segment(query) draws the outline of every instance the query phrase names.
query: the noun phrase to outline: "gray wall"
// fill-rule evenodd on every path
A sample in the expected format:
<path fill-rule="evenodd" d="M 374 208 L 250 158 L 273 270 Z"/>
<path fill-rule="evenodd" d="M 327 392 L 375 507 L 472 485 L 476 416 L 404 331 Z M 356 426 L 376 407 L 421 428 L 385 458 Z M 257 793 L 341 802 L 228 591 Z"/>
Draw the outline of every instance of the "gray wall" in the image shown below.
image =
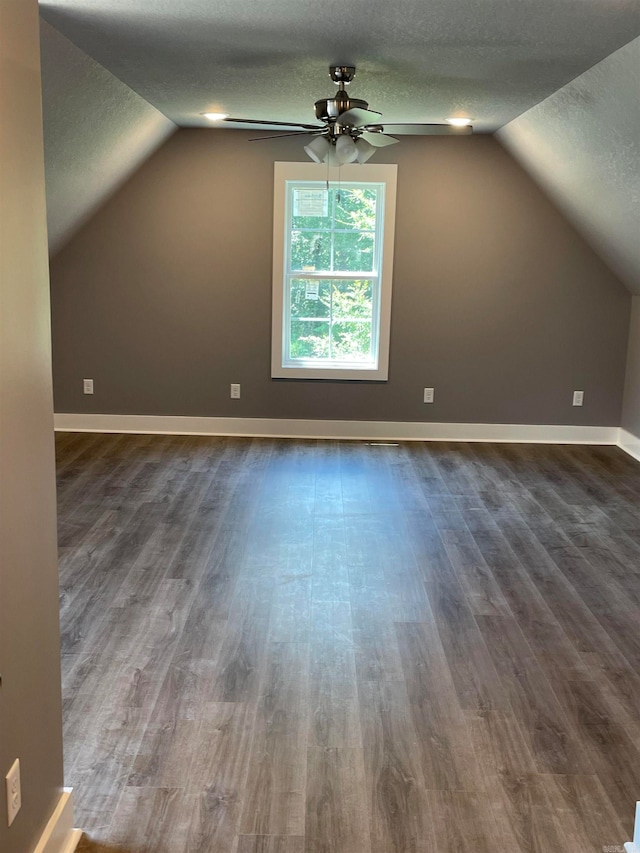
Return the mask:
<path fill-rule="evenodd" d="M 2 0 L 0 15 L 0 313 L 0 670 L 3 679 L 0 694 L 0 849 L 5 853 L 25 853 L 32 850 L 57 802 L 62 782 L 62 749 L 53 430 L 49 309 L 37 1 L 33 0 Z M 21 761 L 22 809 L 8 829 L 4 777 L 16 757 Z"/>
<path fill-rule="evenodd" d="M 273 380 L 269 379 L 273 161 L 304 159 L 298 138 L 247 143 L 250 132 L 188 129 L 177 132 L 58 254 L 51 264 L 55 400 L 57 412 L 78 412 L 462 422 L 619 425 L 630 307 L 629 293 L 502 146 L 491 136 L 410 138 L 376 156 L 377 162 L 398 162 L 398 198 L 389 382 L 380 384 Z M 437 403 L 429 407 L 422 403 L 423 386 L 435 386 Z M 573 389 L 586 390 L 584 409 L 571 407 Z M 81 395 L 82 377 L 95 379 L 95 396 Z M 229 400 L 230 382 L 242 383 L 242 400 Z"/>
<path fill-rule="evenodd" d="M 637 38 L 507 125 L 498 133 L 498 137 L 524 165 L 633 291 L 640 292 L 640 38 Z"/>
<path fill-rule="evenodd" d="M 631 320 L 623 410 L 621 426 L 640 439 L 640 296 L 634 296 Z"/>
<path fill-rule="evenodd" d="M 41 20 L 42 74 L 49 246 L 52 255 L 69 237 L 104 201 L 175 129 L 175 125 L 162 114 L 48 24 Z"/>

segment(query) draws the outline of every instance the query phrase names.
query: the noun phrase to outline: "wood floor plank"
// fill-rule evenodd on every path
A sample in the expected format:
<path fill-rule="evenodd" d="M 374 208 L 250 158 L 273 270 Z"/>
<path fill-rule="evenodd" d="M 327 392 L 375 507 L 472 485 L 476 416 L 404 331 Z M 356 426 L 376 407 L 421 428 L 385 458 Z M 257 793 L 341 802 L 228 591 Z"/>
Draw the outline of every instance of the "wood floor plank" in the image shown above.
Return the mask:
<path fill-rule="evenodd" d="M 538 659 L 544 658 L 544 664 L 561 670 L 561 677 L 576 678 L 585 673 L 581 653 L 595 649 L 614 648 L 605 632 L 594 618 L 576 591 L 557 568 L 524 519 L 513 518 L 503 523 L 503 530 L 514 553 L 548 609 L 547 613 L 539 609 L 539 618 L 527 622 L 520 620 L 526 635 L 530 634 L 534 641 Z M 544 630 L 538 630 L 538 625 L 544 625 Z"/>
<path fill-rule="evenodd" d="M 174 787 L 185 788 L 189 782 L 191 767 L 198 740 L 199 722 L 180 720 L 172 724 L 168 723 L 162 726 L 147 725 L 140 745 L 132 763 L 127 783 L 128 787 Z"/>
<path fill-rule="evenodd" d="M 197 850 L 197 847 L 187 847 L 187 841 L 190 817 L 189 810 L 185 808 L 184 791 L 179 788 L 157 787 L 125 788 L 113 818 L 113 840 L 116 847 L 129 845 L 133 851 L 144 853 L 185 853 Z"/>
<path fill-rule="evenodd" d="M 262 665 L 269 628 L 271 604 L 273 590 L 260 583 L 255 584 L 244 584 L 236 590 L 230 609 L 225 638 L 218 657 L 218 675 L 211 699 L 220 702 L 239 702 L 255 700 L 258 691 Z"/>
<path fill-rule="evenodd" d="M 460 530 L 441 529 L 440 534 L 452 567 L 456 574 L 464 590 L 468 604 L 474 615 L 506 615 L 509 611 L 509 607 L 492 573 L 478 549 L 465 523 L 464 529 Z"/>
<path fill-rule="evenodd" d="M 484 791 L 481 772 L 474 749 L 470 729 L 459 705 L 450 669 L 433 623 L 403 623 L 396 626 L 409 703 L 416 739 L 416 754 L 421 758 L 421 769 L 427 788 L 435 790 Z"/>
<path fill-rule="evenodd" d="M 364 614 L 360 610 L 353 620 L 361 626 L 353 629 L 354 657 L 358 681 L 371 681 L 382 680 L 395 681 L 404 679 L 397 641 L 394 624 L 390 619 L 371 620 L 366 624 Z"/>
<path fill-rule="evenodd" d="M 544 800 L 542 784 L 525 731 L 514 715 L 492 711 L 466 712 L 471 727 L 475 749 L 486 779 L 491 811 L 496 823 L 500 849 L 526 851 L 530 853 L 542 853 L 547 850 L 564 850 L 561 839 L 563 830 L 557 827 L 553 811 L 555 805 Z"/>
<path fill-rule="evenodd" d="M 504 843 L 504 835 L 498 835 L 499 830 L 494 820 L 488 795 L 466 792 L 438 791 L 428 791 L 429 808 L 433 823 L 432 827 L 437 843 L 436 850 L 450 850 L 459 853 L 493 853 L 496 849 L 507 850 L 504 846 L 497 847 Z"/>
<path fill-rule="evenodd" d="M 545 673 L 538 664 L 532 651 L 514 620 L 497 617 L 478 617 L 481 632 L 486 642 L 515 716 L 522 728 L 540 773 L 591 773 L 592 767 L 588 758 L 581 749 L 575 730 L 559 702 Z"/>
<path fill-rule="evenodd" d="M 590 677 L 599 685 L 601 691 L 608 697 L 610 702 L 615 702 L 619 710 L 615 716 L 618 720 L 637 729 L 640 725 L 640 706 L 636 698 L 640 695 L 640 674 L 631 670 L 625 660 L 619 655 L 595 652 L 583 655 Z"/>
<path fill-rule="evenodd" d="M 356 684 L 352 681 L 342 680 L 322 679 L 318 682 L 313 681 L 310 688 L 308 732 L 307 741 L 311 747 L 336 748 L 361 748 L 362 742 Z"/>
<path fill-rule="evenodd" d="M 275 642 L 307 643 L 310 641 L 312 613 L 312 579 L 311 572 L 304 574 L 298 574 L 292 565 L 290 573 L 288 565 L 275 585 L 271 609 L 270 632 L 270 641 Z"/>
<path fill-rule="evenodd" d="M 240 826 L 240 834 L 289 835 L 303 835 L 305 822 L 306 744 L 308 712 L 308 698 L 309 648 L 307 644 L 271 643 L 268 648 L 257 706 L 254 738 Z"/>
<path fill-rule="evenodd" d="M 593 768 L 629 837 L 632 833 L 632 814 L 628 804 L 630 800 L 636 799 L 640 784 L 640 749 L 624 727 L 615 722 L 609 722 L 596 725 L 582 726 L 580 730 L 583 745 Z"/>
<path fill-rule="evenodd" d="M 424 853 L 433 849 L 434 842 L 429 817 L 427 793 L 418 755 L 416 735 L 405 685 L 401 682 L 360 682 L 358 688 L 363 739 L 365 776 L 371 832 L 371 853 Z"/>
<path fill-rule="evenodd" d="M 266 836 L 240 836 L 237 853 L 305 853 L 305 839 L 301 836 Z"/>
<path fill-rule="evenodd" d="M 312 615 L 310 639 L 310 683 L 308 703 L 308 746 L 329 748 L 362 747 L 357 692 L 355 651 L 350 603 L 341 601 L 315 601 L 312 606 Z"/>
<path fill-rule="evenodd" d="M 193 741 L 197 746 L 190 769 L 190 779 L 187 787 L 188 803 L 193 811 L 188 836 L 189 849 L 200 849 L 216 851 L 233 850 L 236 842 L 249 763 L 255 714 L 255 707 L 246 703 L 210 703 L 204 712 L 197 738 Z"/>
<path fill-rule="evenodd" d="M 550 781 L 553 785 L 551 795 L 559 812 L 559 818 L 569 831 L 573 823 L 576 837 L 582 838 L 583 849 L 587 849 L 591 844 L 595 850 L 622 847 L 623 841 L 631 837 L 632 816 L 627 809 L 621 821 L 597 775 L 554 776 Z"/>
<path fill-rule="evenodd" d="M 305 827 L 305 853 L 347 853 L 368 848 L 370 835 L 365 786 L 365 775 L 362 750 L 345 748 L 310 748 L 307 757 L 306 820 Z"/>
<path fill-rule="evenodd" d="M 460 584 L 454 572 L 453 567 L 449 566 L 448 571 L 435 575 L 425 584 L 438 632 L 449 667 L 461 709 L 507 708 L 507 701 L 491 659 Z"/>
<path fill-rule="evenodd" d="M 313 602 L 334 601 L 349 601 L 349 581 L 346 551 L 346 533 L 343 515 L 316 515 L 313 524 L 313 535 L 312 587 L 311 592 Z"/>

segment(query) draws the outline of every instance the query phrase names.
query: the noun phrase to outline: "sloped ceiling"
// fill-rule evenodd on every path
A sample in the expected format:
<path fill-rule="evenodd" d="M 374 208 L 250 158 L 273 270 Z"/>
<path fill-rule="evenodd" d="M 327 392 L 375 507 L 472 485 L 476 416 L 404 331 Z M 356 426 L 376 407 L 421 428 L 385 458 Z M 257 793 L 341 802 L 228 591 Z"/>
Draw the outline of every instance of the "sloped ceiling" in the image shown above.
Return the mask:
<path fill-rule="evenodd" d="M 66 241 L 176 127 L 172 122 L 48 24 L 41 20 L 41 39 L 47 209 L 50 254 L 54 254 Z"/>
<path fill-rule="evenodd" d="M 276 0 L 265 5 L 243 0 L 213 6 L 203 0 L 40 0 L 42 23 L 43 89 L 50 248 L 54 253 L 169 133 L 178 125 L 207 125 L 200 113 L 207 109 L 224 109 L 243 116 L 309 121 L 314 99 L 334 91 L 326 70 L 330 63 L 356 63 L 359 72 L 350 90 L 382 111 L 388 120 L 441 121 L 449 114 L 464 113 L 474 118 L 474 130 L 492 132 L 508 122 L 498 137 L 544 187 L 632 290 L 640 290 L 638 179 L 640 39 L 625 43 L 640 32 L 638 0 L 528 0 L 490 0 L 480 8 L 474 0 L 463 0 L 453 8 L 448 0 L 411 0 L 394 10 L 380 0 L 358 0 L 311 5 L 293 0 Z"/>
<path fill-rule="evenodd" d="M 636 38 L 500 130 L 497 137 L 535 178 L 632 291 L 640 294 L 640 38 Z"/>
<path fill-rule="evenodd" d="M 180 126 L 205 125 L 201 112 L 217 109 L 235 116 L 308 122 L 313 119 L 313 102 L 336 91 L 328 76 L 329 64 L 355 64 L 358 73 L 349 91 L 366 101 L 389 122 L 440 122 L 458 112 L 470 114 L 478 131 L 493 132 L 640 34 L 638 0 L 407 0 L 394 4 L 384 0 L 270 0 L 264 3 L 251 0 L 163 0 L 40 0 L 41 15 L 52 25 Z"/>

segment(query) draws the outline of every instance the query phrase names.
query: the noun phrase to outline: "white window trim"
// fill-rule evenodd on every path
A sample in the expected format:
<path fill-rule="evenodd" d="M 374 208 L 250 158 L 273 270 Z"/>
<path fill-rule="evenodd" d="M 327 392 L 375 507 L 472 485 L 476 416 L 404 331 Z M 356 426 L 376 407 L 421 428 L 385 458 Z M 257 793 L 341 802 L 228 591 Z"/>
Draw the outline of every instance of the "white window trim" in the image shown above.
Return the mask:
<path fill-rule="evenodd" d="M 347 165 L 340 167 L 328 167 L 322 164 L 306 163 L 276 162 L 274 172 L 274 210 L 272 324 L 272 357 L 271 374 L 272 378 L 384 381 L 388 380 L 389 350 L 397 178 L 397 166 L 393 164 L 377 164 Z M 286 244 L 288 237 L 286 233 L 286 181 L 315 181 L 333 183 L 368 182 L 385 184 L 380 298 L 378 356 L 377 367 L 365 368 L 353 368 L 295 367 L 283 366 L 284 333 L 284 287 Z"/>

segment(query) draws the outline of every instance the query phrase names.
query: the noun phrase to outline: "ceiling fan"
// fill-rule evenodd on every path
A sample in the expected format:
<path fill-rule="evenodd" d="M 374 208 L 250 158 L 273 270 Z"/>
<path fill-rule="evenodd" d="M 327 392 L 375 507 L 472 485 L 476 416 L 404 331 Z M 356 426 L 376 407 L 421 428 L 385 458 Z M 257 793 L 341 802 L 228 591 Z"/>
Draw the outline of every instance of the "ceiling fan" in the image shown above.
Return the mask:
<path fill-rule="evenodd" d="M 350 97 L 345 90 L 354 78 L 356 69 L 352 66 L 330 66 L 329 73 L 332 79 L 339 87 L 334 97 L 320 99 L 315 102 L 315 117 L 323 123 L 318 125 L 272 120 L 245 119 L 224 117 L 225 122 L 259 125 L 278 125 L 278 129 L 297 128 L 287 132 L 266 137 L 255 138 L 249 141 L 304 135 L 315 137 L 303 147 L 309 157 L 316 162 L 335 166 L 353 162 L 365 163 L 374 154 L 375 149 L 397 143 L 397 139 L 385 133 L 385 128 L 399 134 L 433 135 L 438 134 L 472 134 L 471 124 L 460 125 L 442 124 L 381 123 L 382 113 L 370 109 L 365 100 Z"/>

